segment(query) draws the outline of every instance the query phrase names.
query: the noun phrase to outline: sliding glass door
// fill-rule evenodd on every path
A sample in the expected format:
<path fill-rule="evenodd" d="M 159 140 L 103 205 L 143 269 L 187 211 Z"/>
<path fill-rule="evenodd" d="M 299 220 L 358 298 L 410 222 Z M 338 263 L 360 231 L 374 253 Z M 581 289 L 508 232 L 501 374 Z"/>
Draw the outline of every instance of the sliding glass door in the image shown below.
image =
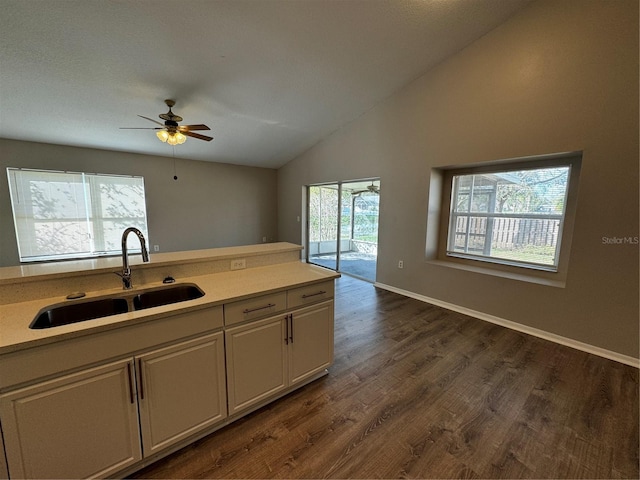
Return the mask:
<path fill-rule="evenodd" d="M 338 226 L 339 198 L 339 184 L 308 186 L 308 216 L 307 251 L 308 261 L 334 270 L 338 269 L 337 243 L 339 230 Z"/>
<path fill-rule="evenodd" d="M 380 191 L 380 179 L 373 179 L 309 186 L 307 192 L 307 261 L 316 264 L 374 282 L 377 258 L 378 226 Z"/>

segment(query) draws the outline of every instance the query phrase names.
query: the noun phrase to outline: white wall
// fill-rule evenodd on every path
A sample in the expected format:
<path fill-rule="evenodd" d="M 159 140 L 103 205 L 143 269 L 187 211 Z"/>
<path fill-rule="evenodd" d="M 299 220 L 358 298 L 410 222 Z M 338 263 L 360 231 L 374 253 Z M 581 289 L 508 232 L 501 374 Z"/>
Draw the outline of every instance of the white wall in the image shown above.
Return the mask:
<path fill-rule="evenodd" d="M 278 171 L 279 241 L 301 242 L 301 225 L 295 218 L 302 215 L 301 188 L 305 184 L 374 177 L 381 177 L 378 282 L 637 358 L 639 354 L 638 323 L 638 245 L 603 245 L 602 237 L 638 236 L 639 127 L 638 120 L 638 0 L 601 1 L 583 0 L 538 0 L 500 26 Z M 425 262 L 425 242 L 430 170 L 434 167 L 489 161 L 568 151 L 584 151 L 573 241 L 565 288 L 547 286 L 450 268 Z M 404 260 L 404 270 L 397 269 L 398 259 Z"/>
<path fill-rule="evenodd" d="M 0 139 L 0 267 L 19 264 L 6 172 L 6 167 L 35 168 L 144 176 L 149 232 L 148 244 L 158 244 L 161 252 L 168 252 L 261 243 L 264 236 L 270 241 L 275 241 L 277 228 L 276 170 L 179 159 L 175 163 L 178 179 L 174 181 L 174 167 L 172 158 Z"/>

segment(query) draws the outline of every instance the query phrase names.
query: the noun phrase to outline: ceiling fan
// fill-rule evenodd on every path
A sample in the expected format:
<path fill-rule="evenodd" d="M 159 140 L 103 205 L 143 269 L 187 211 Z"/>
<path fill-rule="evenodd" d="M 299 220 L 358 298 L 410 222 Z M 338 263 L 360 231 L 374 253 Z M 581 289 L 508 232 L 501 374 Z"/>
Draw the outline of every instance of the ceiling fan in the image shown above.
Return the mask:
<path fill-rule="evenodd" d="M 364 190 L 354 191 L 353 194 L 356 195 L 363 193 L 368 193 L 379 194 L 379 186 L 374 184 L 373 180 L 370 186 L 369 184 Z"/>
<path fill-rule="evenodd" d="M 150 118 L 138 114 L 138 116 L 161 126 L 159 127 L 121 127 L 121 129 L 146 129 L 159 130 L 156 134 L 161 141 L 172 145 L 181 144 L 185 142 L 187 136 L 206 141 L 212 141 L 212 137 L 204 135 L 198 133 L 194 133 L 194 130 L 210 130 L 210 128 L 204 124 L 186 125 L 179 125 L 183 118 L 173 113 L 171 109 L 175 104 L 174 100 L 168 99 L 164 102 L 169 108 L 169 112 L 158 115 L 160 119 L 164 120 L 164 124 Z"/>

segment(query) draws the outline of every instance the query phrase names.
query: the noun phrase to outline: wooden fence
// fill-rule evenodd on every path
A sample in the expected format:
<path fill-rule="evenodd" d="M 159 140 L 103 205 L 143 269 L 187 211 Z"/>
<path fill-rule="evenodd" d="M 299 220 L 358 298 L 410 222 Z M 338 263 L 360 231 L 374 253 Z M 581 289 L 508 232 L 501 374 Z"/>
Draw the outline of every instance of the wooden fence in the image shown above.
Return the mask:
<path fill-rule="evenodd" d="M 456 236 L 460 239 L 467 231 L 467 219 L 469 223 L 469 244 L 471 248 L 476 247 L 480 244 L 484 244 L 484 238 L 478 237 L 486 237 L 488 232 L 491 232 L 491 248 L 510 249 L 515 249 L 527 246 L 546 246 L 555 247 L 558 239 L 560 224 L 560 220 L 544 218 L 540 219 L 532 218 L 496 218 L 459 216 L 456 222 Z"/>

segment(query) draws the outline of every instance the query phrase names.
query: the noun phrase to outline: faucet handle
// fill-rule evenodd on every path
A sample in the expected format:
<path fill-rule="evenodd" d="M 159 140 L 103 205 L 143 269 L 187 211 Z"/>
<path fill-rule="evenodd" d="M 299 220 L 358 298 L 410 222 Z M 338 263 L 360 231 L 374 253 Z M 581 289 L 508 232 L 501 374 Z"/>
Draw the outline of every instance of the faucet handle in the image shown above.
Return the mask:
<path fill-rule="evenodd" d="M 132 288 L 131 275 L 131 270 L 129 269 L 125 269 L 122 273 L 116 272 L 112 272 L 115 274 L 120 277 L 121 277 L 123 284 L 123 289 L 127 290 Z"/>
<path fill-rule="evenodd" d="M 131 269 L 129 268 L 125 269 L 123 269 L 122 273 L 120 272 L 112 272 L 116 275 L 122 278 L 129 277 L 131 276 Z"/>

